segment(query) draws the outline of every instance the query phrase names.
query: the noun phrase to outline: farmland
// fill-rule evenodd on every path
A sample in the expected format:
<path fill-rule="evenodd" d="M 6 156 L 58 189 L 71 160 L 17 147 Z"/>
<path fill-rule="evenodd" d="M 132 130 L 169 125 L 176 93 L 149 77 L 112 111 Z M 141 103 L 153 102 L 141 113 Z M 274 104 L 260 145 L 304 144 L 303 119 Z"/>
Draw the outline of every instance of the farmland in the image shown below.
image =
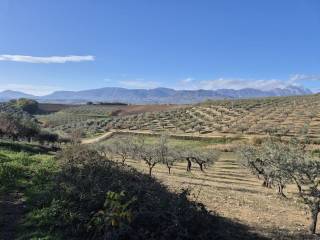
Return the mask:
<path fill-rule="evenodd" d="M 159 105 L 155 106 L 151 105 L 131 106 L 121 105 L 82 105 L 74 106 L 70 105 L 42 104 L 40 109 L 50 112 L 50 111 L 57 110 L 49 114 L 39 114 L 37 117 L 44 127 L 50 131 L 55 132 L 67 137 L 75 130 L 80 129 L 83 137 L 92 137 L 101 134 L 106 131 L 108 124 L 113 116 L 120 116 L 129 115 L 148 111 L 149 112 L 165 109 L 175 108 L 174 106 L 166 105 Z"/>
<path fill-rule="evenodd" d="M 173 134 L 183 134 L 208 136 L 238 134 L 247 135 L 251 136 L 256 135 L 261 136 L 271 134 L 277 134 L 284 137 L 298 135 L 302 132 L 316 143 L 320 141 L 320 95 L 314 95 L 298 97 L 285 97 L 258 99 L 243 100 L 209 101 L 205 103 L 167 111 L 163 111 L 152 113 L 147 112 L 113 119 L 109 125 L 112 129 L 116 129 L 132 131 L 137 131 L 160 132 L 167 131 Z"/>
<path fill-rule="evenodd" d="M 81 239 L 129 239 L 150 238 L 150 231 L 158 235 L 153 239 L 160 239 L 164 235 L 185 240 L 185 233 L 195 239 L 208 239 L 213 236 L 220 239 L 318 239 L 319 223 L 312 230 L 311 217 L 319 198 L 312 194 L 318 192 L 317 184 L 320 166 L 319 143 L 320 112 L 319 95 L 312 96 L 272 98 L 230 101 L 210 101 L 194 105 L 175 105 L 103 106 L 99 105 L 59 106 L 52 113 L 33 115 L 9 105 L 2 105 L 1 121 L 9 127 L 1 127 L 0 156 L 0 177 L 2 185 L 0 191 L 0 209 L 7 218 L 0 220 L 0 227 L 6 231 L 2 238 L 9 239 L 13 236 L 23 239 L 37 238 L 62 239 L 71 236 Z M 193 218 L 198 218 L 196 227 L 191 224 Z M 136 231 L 133 227 L 139 228 L 138 238 L 134 238 Z M 172 225 L 177 224 L 174 231 L 169 230 Z M 162 227 L 149 223 L 160 222 Z M 107 214 L 112 211 L 112 216 Z"/>
<path fill-rule="evenodd" d="M 270 188 L 262 186 L 263 178 L 258 178 L 243 163 L 236 152 L 231 152 L 224 152 L 214 163 L 207 166 L 204 172 L 196 166 L 193 166 L 191 171 L 186 170 L 187 162 L 183 161 L 178 161 L 173 163 L 168 174 L 168 170 L 165 164 L 157 164 L 153 171 L 153 175 L 167 186 L 173 191 L 183 188 L 191 191 L 190 197 L 194 200 L 201 202 L 211 210 L 242 224 L 249 225 L 252 231 L 263 236 L 274 239 L 317 239 L 317 237 L 312 235 L 308 235 L 306 231 L 309 225 L 308 212 L 308 208 L 299 197 L 297 189 L 294 183 L 289 181 L 284 190 L 285 198 L 277 193 L 276 181 L 274 187 Z M 203 152 L 208 149 L 215 150 L 220 150 L 220 141 L 201 141 L 174 139 L 169 139 L 168 145 L 172 148 L 181 148 L 185 151 L 196 151 L 200 148 Z M 139 139 L 139 136 L 117 134 L 101 143 L 100 146 L 94 146 L 102 151 L 109 151 L 113 152 L 110 156 L 117 161 L 123 161 L 125 150 L 121 148 L 121 139 Z M 148 165 L 141 159 L 128 157 L 125 163 L 144 173 L 149 173 Z M 154 137 L 145 135 L 143 139 L 144 144 L 154 144 L 159 147 L 159 137 Z M 244 142 L 235 142 L 238 146 L 244 145 Z M 124 146 L 130 145 L 126 141 Z M 106 150 L 102 150 L 105 145 Z"/>
<path fill-rule="evenodd" d="M 98 134 L 104 132 L 107 124 L 110 120 L 110 118 L 114 111 L 119 110 L 120 106 L 98 106 L 80 105 L 82 106 L 66 107 L 59 111 L 46 115 L 38 115 L 38 118 L 45 128 L 57 133 L 67 136 L 72 133 L 75 129 L 81 129 L 84 136 L 90 136 Z"/>

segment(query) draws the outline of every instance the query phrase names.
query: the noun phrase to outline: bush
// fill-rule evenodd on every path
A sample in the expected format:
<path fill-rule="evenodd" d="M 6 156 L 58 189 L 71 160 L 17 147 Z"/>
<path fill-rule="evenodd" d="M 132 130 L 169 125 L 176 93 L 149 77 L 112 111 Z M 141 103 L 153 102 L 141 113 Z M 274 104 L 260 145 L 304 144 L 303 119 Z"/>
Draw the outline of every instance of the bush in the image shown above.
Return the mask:
<path fill-rule="evenodd" d="M 153 178 L 138 172 L 126 166 L 119 165 L 100 156 L 96 151 L 87 149 L 82 146 L 74 146 L 58 154 L 57 160 L 61 165 L 61 169 L 52 180 L 55 184 L 46 203 L 41 203 L 29 216 L 28 222 L 29 230 L 32 225 L 39 235 L 32 235 L 33 238 L 78 239 L 155 239 L 227 239 L 226 235 L 233 236 L 242 236 L 242 239 L 248 239 L 248 235 L 244 236 L 242 226 L 229 223 L 228 231 L 224 231 L 227 223 L 207 211 L 203 205 L 188 200 L 188 191 L 184 190 L 179 194 L 171 193 L 162 185 Z"/>
<path fill-rule="evenodd" d="M 259 137 L 253 137 L 251 140 L 252 144 L 256 146 L 261 145 L 263 142 L 263 138 Z"/>
<path fill-rule="evenodd" d="M 22 110 L 30 114 L 34 114 L 38 112 L 39 108 L 38 103 L 37 101 L 31 99 L 21 98 L 16 100 L 11 100 L 10 103 L 11 105 L 21 109 Z"/>

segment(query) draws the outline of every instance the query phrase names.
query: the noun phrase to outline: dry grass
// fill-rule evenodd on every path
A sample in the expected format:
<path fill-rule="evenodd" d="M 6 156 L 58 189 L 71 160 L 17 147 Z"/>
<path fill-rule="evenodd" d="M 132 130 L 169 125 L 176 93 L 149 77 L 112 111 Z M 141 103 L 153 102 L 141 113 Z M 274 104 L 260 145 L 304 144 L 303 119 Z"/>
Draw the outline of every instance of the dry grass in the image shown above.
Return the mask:
<path fill-rule="evenodd" d="M 198 170 L 197 166 L 193 166 L 192 173 L 187 173 L 185 163 L 178 163 L 172 170 L 172 174 L 169 175 L 165 166 L 161 165 L 157 165 L 154 170 L 154 176 L 167 185 L 174 191 L 183 188 L 187 188 L 191 189 L 191 197 L 205 204 L 207 208 L 225 217 L 249 226 L 252 231 L 274 239 L 320 239 L 320 236 L 308 236 L 307 229 L 309 223 L 307 213 L 302 204 L 298 202 L 295 196 L 295 189 L 293 185 L 286 188 L 288 199 L 278 198 L 274 189 L 267 189 L 261 186 L 261 182 L 246 169 L 239 165 L 235 156 L 233 153 L 223 153 L 222 157 L 215 165 L 210 167 L 203 173 Z M 131 160 L 127 163 L 143 172 L 147 173 L 147 169 L 144 163 Z M 318 233 L 320 230 L 320 226 L 318 226 Z"/>
<path fill-rule="evenodd" d="M 183 107 L 183 105 L 164 104 L 161 105 L 157 104 L 155 105 L 130 105 L 120 108 L 120 110 L 117 114 L 117 116 L 123 116 L 127 115 L 143 113 L 147 112 L 151 112 L 164 111 L 171 110 Z"/>

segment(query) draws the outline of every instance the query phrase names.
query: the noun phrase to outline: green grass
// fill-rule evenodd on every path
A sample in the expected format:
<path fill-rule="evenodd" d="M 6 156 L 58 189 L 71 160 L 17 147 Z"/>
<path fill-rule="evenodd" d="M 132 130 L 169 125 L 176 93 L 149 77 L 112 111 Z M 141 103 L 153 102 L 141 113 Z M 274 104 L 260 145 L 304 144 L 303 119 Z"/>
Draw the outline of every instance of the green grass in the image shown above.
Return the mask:
<path fill-rule="evenodd" d="M 4 149 L 3 144 L 0 149 L 0 180 L 1 184 L 0 189 L 0 194 L 6 192 L 14 190 L 26 189 L 32 185 L 33 177 L 37 175 L 42 171 L 51 171 L 54 165 L 53 156 L 46 154 L 36 154 L 33 152 L 38 150 L 28 151 L 23 151 L 17 152 L 10 149 L 17 149 L 17 146 L 15 145 L 7 150 Z M 25 146 L 21 146 L 21 149 L 27 149 L 31 146 L 27 145 Z"/>
<path fill-rule="evenodd" d="M 177 147 L 196 148 L 203 148 L 216 144 L 226 144 L 238 139 L 222 138 L 216 138 L 200 140 L 191 140 L 183 139 L 169 138 L 169 145 L 173 147 Z M 159 137 L 157 136 L 144 136 L 144 139 L 147 144 L 155 144 L 159 141 Z M 104 141 L 104 143 L 108 143 L 113 141 L 117 138 L 122 137 L 127 137 L 130 135 L 115 135 L 115 136 L 111 138 Z M 133 138 L 137 138 L 137 136 L 133 136 Z"/>
<path fill-rule="evenodd" d="M 28 219 L 32 219 L 34 214 L 33 209 L 46 201 L 49 197 L 54 185 L 51 178 L 59 169 L 52 155 L 48 154 L 39 146 L 23 143 L 16 143 L 0 142 L 0 198 L 3 196 L 8 195 L 12 192 L 19 192 L 24 200 L 27 207 L 25 214 L 22 216 L 23 224 L 19 226 L 19 232 L 18 236 L 22 239 L 32 239 L 32 236 L 24 236 L 24 233 L 28 232 Z M 42 154 L 36 153 L 41 149 L 42 149 Z"/>

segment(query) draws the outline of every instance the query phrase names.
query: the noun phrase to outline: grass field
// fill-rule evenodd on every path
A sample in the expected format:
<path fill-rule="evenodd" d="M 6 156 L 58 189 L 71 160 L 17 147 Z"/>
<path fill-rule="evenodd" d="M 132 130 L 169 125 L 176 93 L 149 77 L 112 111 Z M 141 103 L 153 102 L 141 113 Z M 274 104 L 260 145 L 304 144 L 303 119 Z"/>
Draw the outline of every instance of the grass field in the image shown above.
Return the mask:
<path fill-rule="evenodd" d="M 246 142 L 244 141 L 246 140 L 235 138 L 230 138 L 220 137 L 208 139 L 200 140 L 202 141 L 175 138 L 171 137 L 169 140 L 168 144 L 173 147 L 197 148 L 201 147 L 212 148 L 219 146 L 234 145 L 234 146 L 238 144 Z M 101 144 L 107 144 L 117 138 L 126 138 L 130 136 L 130 137 L 134 138 L 143 137 L 145 143 L 150 144 L 154 144 L 158 142 L 159 138 L 159 136 L 151 135 L 147 134 L 145 135 L 141 134 L 137 134 L 129 135 L 124 132 L 115 132 L 115 133 L 112 138 L 106 140 Z"/>
<path fill-rule="evenodd" d="M 57 168 L 56 164 L 52 157 L 47 150 L 35 145 L 24 143 L 16 143 L 0 142 L 0 211 L 1 215 L 0 220 L 0 239 L 15 239 L 18 235 L 22 237 L 26 231 L 25 227 L 29 224 L 26 220 L 26 214 L 31 212 L 33 207 L 41 202 L 41 199 L 36 197 L 40 194 L 46 195 L 48 190 L 52 186 L 48 180 L 50 176 Z M 27 237 L 21 239 L 31 239 Z"/>

